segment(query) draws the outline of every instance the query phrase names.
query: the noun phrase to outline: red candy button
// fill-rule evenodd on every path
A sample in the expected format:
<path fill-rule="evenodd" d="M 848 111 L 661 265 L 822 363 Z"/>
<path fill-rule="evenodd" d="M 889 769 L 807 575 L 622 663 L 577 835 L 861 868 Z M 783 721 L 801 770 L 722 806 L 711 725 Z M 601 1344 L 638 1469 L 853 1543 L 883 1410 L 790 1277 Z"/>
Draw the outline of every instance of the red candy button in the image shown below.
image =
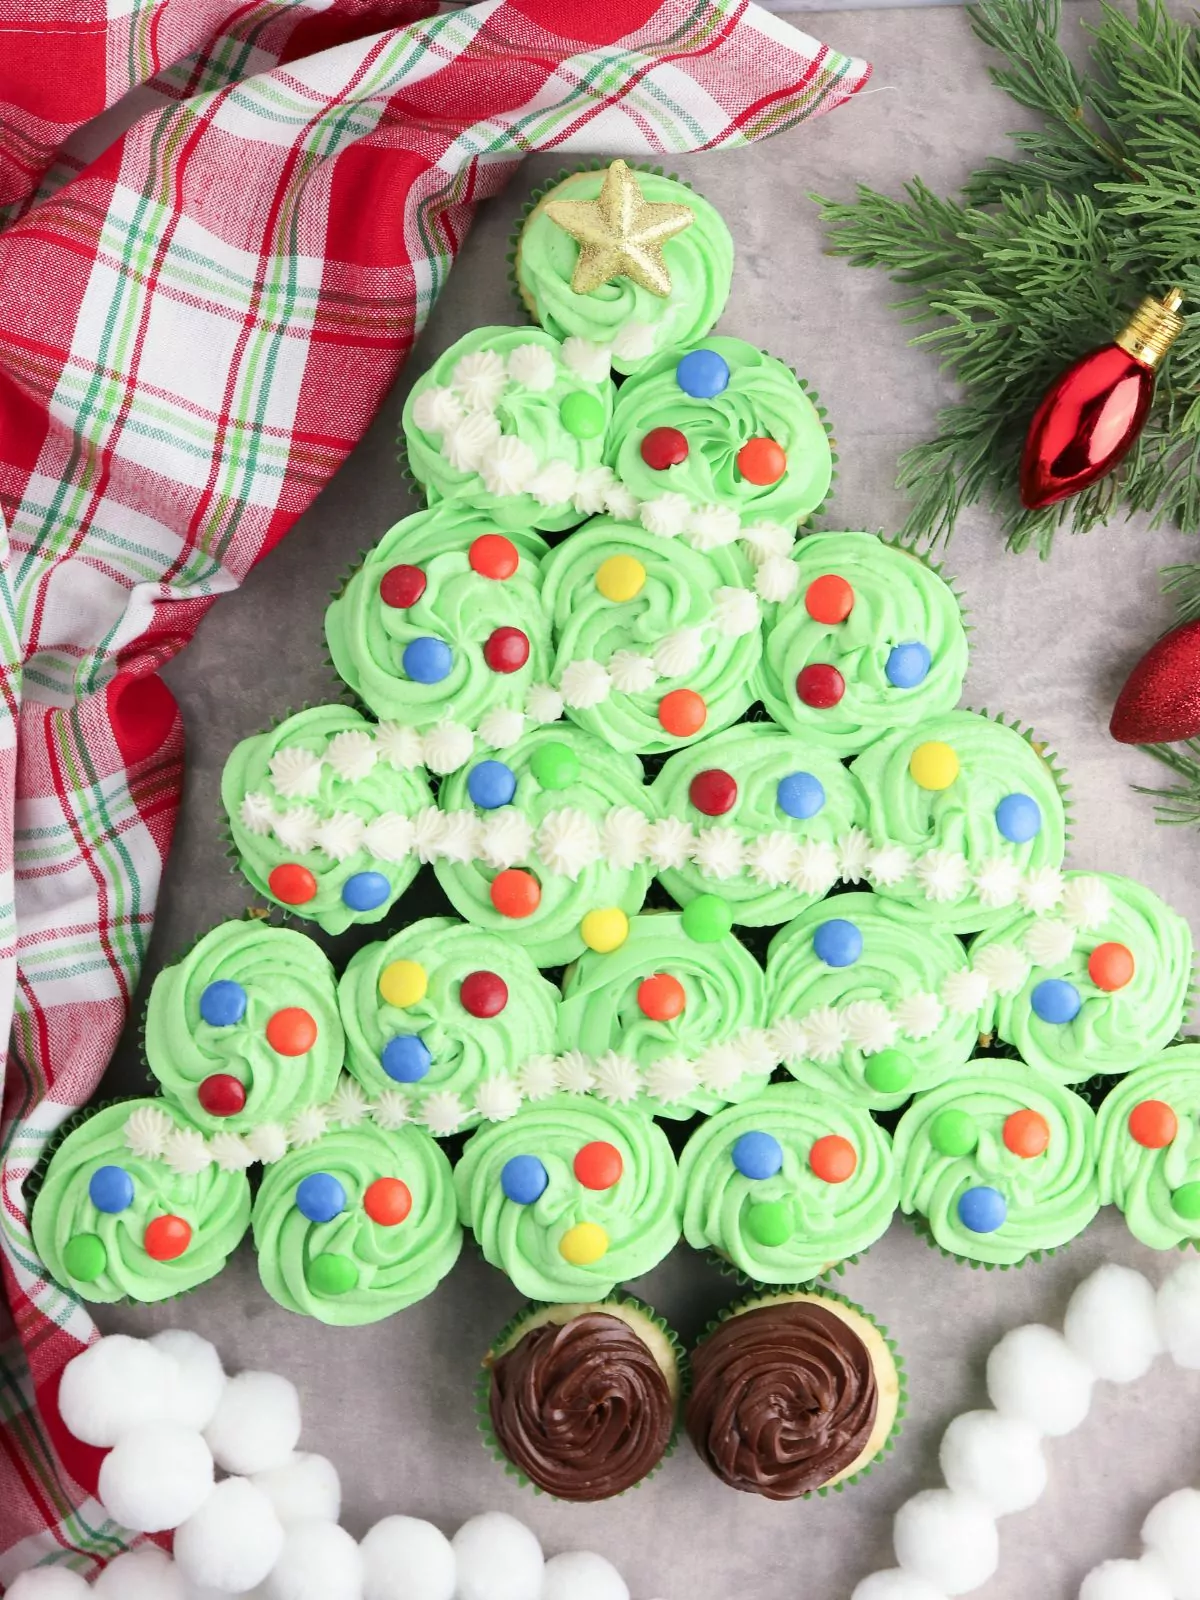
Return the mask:
<path fill-rule="evenodd" d="M 158 1261 L 169 1261 L 180 1257 L 188 1248 L 192 1235 L 192 1228 L 182 1217 L 168 1214 L 154 1218 L 146 1227 L 143 1240 L 145 1250 L 152 1259 Z"/>
<path fill-rule="evenodd" d="M 246 1091 L 240 1081 L 231 1075 L 218 1073 L 208 1076 L 199 1085 L 197 1095 L 200 1105 L 210 1116 L 224 1117 L 236 1115 L 244 1109 L 246 1102 Z"/>
<path fill-rule="evenodd" d="M 1151 1149 L 1160 1149 L 1172 1144 L 1178 1130 L 1178 1119 L 1171 1106 L 1161 1101 L 1151 1099 L 1139 1103 L 1130 1113 L 1128 1123 L 1130 1135 L 1141 1146 Z"/>
<path fill-rule="evenodd" d="M 1031 1159 L 1043 1153 L 1050 1142 L 1050 1128 L 1045 1118 L 1031 1109 L 1023 1109 L 1013 1113 L 1006 1119 L 1003 1129 L 1003 1140 L 1007 1150 L 1023 1159 Z"/>
<path fill-rule="evenodd" d="M 383 1226 L 394 1226 L 403 1222 L 409 1215 L 412 1205 L 412 1197 L 408 1186 L 399 1179 L 385 1177 L 376 1180 L 369 1185 L 364 1195 L 364 1209 L 371 1220 Z"/>
<path fill-rule="evenodd" d="M 413 565 L 401 564 L 389 569 L 380 580 L 379 591 L 382 601 L 391 608 L 405 609 L 414 605 L 422 597 L 427 585 L 427 577 L 422 569 Z"/>
<path fill-rule="evenodd" d="M 301 905 L 310 901 L 317 895 L 317 885 L 315 877 L 308 869 L 297 863 L 285 863 L 273 869 L 268 878 L 268 886 L 271 894 L 282 903 L 290 905 Z"/>
<path fill-rule="evenodd" d="M 513 576 L 519 566 L 519 554 L 514 544 L 501 534 L 487 534 L 474 539 L 469 550 L 469 564 L 476 573 L 492 580 L 503 581 Z"/>
<path fill-rule="evenodd" d="M 765 436 L 751 438 L 737 453 L 737 464 L 743 478 L 750 483 L 760 486 L 775 484 L 784 474 L 787 464 L 786 454 L 777 441 Z"/>
<path fill-rule="evenodd" d="M 502 1012 L 507 1004 L 509 995 L 507 985 L 498 974 L 484 969 L 469 974 L 463 979 L 460 988 L 460 1001 L 464 1009 L 472 1016 L 478 1018 L 491 1018 Z"/>
<path fill-rule="evenodd" d="M 650 430 L 644 437 L 641 444 L 641 454 L 644 461 L 652 470 L 661 471 L 686 461 L 689 451 L 688 441 L 684 433 L 674 427 L 662 426 Z"/>
<path fill-rule="evenodd" d="M 303 1008 L 289 1007 L 274 1013 L 267 1023 L 265 1032 L 268 1042 L 277 1053 L 289 1057 L 299 1056 L 311 1049 L 317 1038 L 318 1028 L 315 1019 Z"/>
<path fill-rule="evenodd" d="M 525 918 L 537 910 L 541 896 L 540 884 L 532 874 L 522 869 L 510 868 L 500 872 L 492 882 L 490 889 L 490 896 L 494 909 L 504 916 L 515 919 Z"/>
<path fill-rule="evenodd" d="M 643 980 L 639 985 L 637 993 L 638 1006 L 646 1017 L 656 1021 L 669 1021 L 678 1017 L 684 1010 L 686 998 L 683 986 L 677 978 L 667 973 L 657 973 Z"/>
<path fill-rule="evenodd" d="M 1135 962 L 1132 952 L 1123 944 L 1116 942 L 1106 942 L 1096 947 L 1092 952 L 1088 962 L 1089 977 L 1097 987 L 1107 992 L 1117 991 L 1128 985 L 1134 976 Z"/>
<path fill-rule="evenodd" d="M 816 1177 L 830 1184 L 842 1183 L 852 1176 L 857 1166 L 857 1156 L 854 1148 L 848 1140 L 838 1135 L 827 1135 L 817 1140 L 810 1150 L 809 1161 L 810 1167 Z"/>
<path fill-rule="evenodd" d="M 735 804 L 738 793 L 737 782 L 730 773 L 720 769 L 709 769 L 696 774 L 689 786 L 689 797 L 693 806 L 704 815 L 715 816 L 727 813 Z"/>
<path fill-rule="evenodd" d="M 805 608 L 814 621 L 829 625 L 835 625 L 845 621 L 852 611 L 855 601 L 854 591 L 849 582 L 838 574 L 827 574 L 814 579 L 805 593 Z"/>
<path fill-rule="evenodd" d="M 814 709 L 828 709 L 838 704 L 845 693 L 845 682 L 841 673 L 833 666 L 826 664 L 812 664 L 802 669 L 796 680 L 797 694 L 802 703 Z"/>
<path fill-rule="evenodd" d="M 675 737 L 689 737 L 697 733 L 704 726 L 707 716 L 707 708 L 704 699 L 697 692 L 687 689 L 677 689 L 664 696 L 659 702 L 658 713 L 660 724 L 667 733 Z"/>
<path fill-rule="evenodd" d="M 508 625 L 495 629 L 484 644 L 484 660 L 492 670 L 499 673 L 511 673 L 517 671 L 527 663 L 530 653 L 530 644 L 527 635 L 520 629 Z"/>
<path fill-rule="evenodd" d="M 575 1176 L 582 1186 L 591 1190 L 606 1190 L 616 1185 L 623 1175 L 623 1159 L 618 1149 L 606 1141 L 594 1141 L 579 1149 L 573 1163 Z"/>

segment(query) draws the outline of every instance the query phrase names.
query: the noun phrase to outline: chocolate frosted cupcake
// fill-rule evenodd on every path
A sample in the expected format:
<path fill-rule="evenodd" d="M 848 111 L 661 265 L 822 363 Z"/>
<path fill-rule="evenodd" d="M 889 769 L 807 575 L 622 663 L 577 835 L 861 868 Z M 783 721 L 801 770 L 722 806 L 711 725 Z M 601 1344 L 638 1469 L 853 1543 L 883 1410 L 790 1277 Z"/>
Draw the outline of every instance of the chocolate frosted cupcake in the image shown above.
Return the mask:
<path fill-rule="evenodd" d="M 861 1309 L 833 1294 L 796 1291 L 747 1300 L 731 1308 L 705 1334 L 692 1354 L 692 1386 L 685 1413 L 686 1430 L 703 1461 L 727 1486 L 775 1500 L 792 1500 L 845 1484 L 862 1474 L 890 1444 L 903 1411 L 904 1392 L 898 1359 L 883 1330 Z"/>
<path fill-rule="evenodd" d="M 485 1360 L 479 1388 L 480 1424 L 491 1451 L 520 1481 L 562 1500 L 581 1503 L 611 1498 L 647 1479 L 672 1449 L 684 1379 L 680 1341 L 651 1310 L 632 1299 L 620 1296 L 598 1303 L 526 1307 L 501 1334 Z"/>

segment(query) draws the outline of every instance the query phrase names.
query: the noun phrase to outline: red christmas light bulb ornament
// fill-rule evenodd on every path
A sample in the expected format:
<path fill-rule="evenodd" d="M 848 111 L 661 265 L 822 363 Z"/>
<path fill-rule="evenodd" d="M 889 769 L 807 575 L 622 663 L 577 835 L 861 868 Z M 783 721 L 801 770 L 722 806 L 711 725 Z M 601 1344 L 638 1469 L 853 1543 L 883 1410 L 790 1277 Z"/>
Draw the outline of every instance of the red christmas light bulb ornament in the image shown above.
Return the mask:
<path fill-rule="evenodd" d="M 1177 314 L 1184 295 L 1174 287 L 1162 300 L 1147 296 L 1113 343 L 1086 354 L 1058 378 L 1040 402 L 1027 434 L 1019 480 L 1020 499 L 1028 509 L 1041 509 L 1080 492 L 1113 470 L 1130 450 L 1142 429 L 1152 401 L 1156 368 L 1182 329 L 1184 320 Z"/>
<path fill-rule="evenodd" d="M 1172 743 L 1200 736 L 1200 619 L 1178 625 L 1152 645 L 1131 672 L 1117 699 L 1110 721 L 1110 733 L 1116 741 L 1129 744 Z"/>

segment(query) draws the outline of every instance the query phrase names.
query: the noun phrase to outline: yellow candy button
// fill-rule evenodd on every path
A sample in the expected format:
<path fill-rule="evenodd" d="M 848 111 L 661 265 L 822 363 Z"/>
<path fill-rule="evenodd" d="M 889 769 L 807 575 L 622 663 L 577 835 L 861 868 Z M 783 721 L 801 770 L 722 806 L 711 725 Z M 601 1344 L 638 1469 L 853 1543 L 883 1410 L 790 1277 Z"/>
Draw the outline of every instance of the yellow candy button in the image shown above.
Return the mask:
<path fill-rule="evenodd" d="M 628 916 L 619 908 L 606 908 L 590 911 L 584 917 L 579 928 L 586 947 L 598 953 L 609 953 L 622 945 L 628 937 L 629 927 Z"/>
<path fill-rule="evenodd" d="M 909 765 L 910 774 L 916 783 L 925 790 L 940 791 L 949 788 L 955 781 L 959 772 L 959 762 L 955 751 L 948 745 L 939 741 L 930 741 L 920 745 L 913 751 Z"/>
<path fill-rule="evenodd" d="M 415 1005 L 423 999 L 427 990 L 427 974 L 421 963 L 405 960 L 398 960 L 389 964 L 380 975 L 379 990 L 384 1001 L 396 1007 L 403 1008 Z"/>
<path fill-rule="evenodd" d="M 560 1253 L 569 1264 L 580 1266 L 590 1265 L 601 1259 L 607 1251 L 609 1242 L 607 1233 L 598 1223 L 585 1222 L 576 1225 L 569 1229 L 560 1242 Z"/>
<path fill-rule="evenodd" d="M 603 597 L 614 602 L 629 601 L 640 592 L 646 582 L 646 572 L 642 563 L 630 555 L 617 555 L 607 558 L 598 568 L 595 580 L 597 588 Z"/>

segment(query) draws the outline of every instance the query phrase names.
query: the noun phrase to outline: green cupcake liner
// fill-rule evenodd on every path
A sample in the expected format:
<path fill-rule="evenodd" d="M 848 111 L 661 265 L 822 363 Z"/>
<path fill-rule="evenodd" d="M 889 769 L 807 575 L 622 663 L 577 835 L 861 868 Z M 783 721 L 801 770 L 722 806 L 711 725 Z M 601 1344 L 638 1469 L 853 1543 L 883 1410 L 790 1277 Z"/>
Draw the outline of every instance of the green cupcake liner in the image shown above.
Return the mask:
<path fill-rule="evenodd" d="M 780 1286 L 762 1282 L 748 1274 L 735 1263 L 710 1246 L 703 1253 L 724 1277 L 729 1278 L 741 1288 L 765 1295 L 781 1291 Z M 789 1285 L 788 1289 L 807 1287 L 820 1290 L 837 1278 L 844 1275 L 848 1268 L 857 1264 L 873 1249 L 872 1244 L 829 1265 L 803 1285 Z"/>
<path fill-rule="evenodd" d="M 1069 1247 L 1073 1240 L 1059 1246 L 1046 1247 L 1032 1251 L 1019 1261 L 1010 1263 L 982 1262 L 947 1249 L 936 1240 L 926 1217 L 919 1212 L 907 1213 L 901 1211 L 897 1212 L 928 1247 L 950 1260 L 974 1270 L 1007 1272 L 1020 1269 L 1060 1253 Z"/>

